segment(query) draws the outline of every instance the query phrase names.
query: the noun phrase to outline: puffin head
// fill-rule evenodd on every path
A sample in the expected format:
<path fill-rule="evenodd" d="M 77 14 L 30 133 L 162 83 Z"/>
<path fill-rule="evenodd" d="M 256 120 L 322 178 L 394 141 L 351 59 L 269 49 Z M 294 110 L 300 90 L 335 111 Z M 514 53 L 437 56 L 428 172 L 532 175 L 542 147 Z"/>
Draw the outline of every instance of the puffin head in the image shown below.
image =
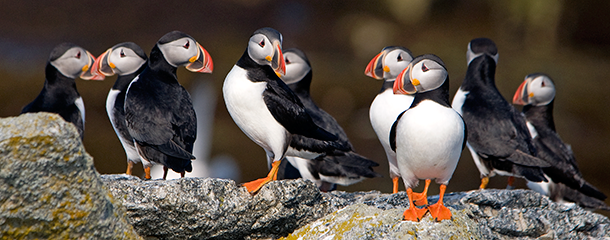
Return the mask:
<path fill-rule="evenodd" d="M 159 48 L 165 59 L 172 67 L 185 66 L 187 70 L 194 72 L 211 73 L 213 70 L 213 63 L 210 55 L 197 41 L 190 36 L 180 31 L 172 31 L 161 37 L 157 43 L 157 47 Z"/>
<path fill-rule="evenodd" d="M 535 73 L 526 76 L 524 81 L 520 85 L 514 95 L 513 100 L 513 104 L 524 105 L 542 106 L 550 103 L 554 99 L 556 91 L 553 80 L 545 74 L 541 73 Z"/>
<path fill-rule="evenodd" d="M 426 54 L 425 55 L 419 56 L 412 60 L 409 64 L 403 71 L 399 73 L 394 83 L 393 89 L 395 94 L 410 94 L 426 92 L 439 88 L 446 81 L 448 74 L 447 70 L 442 60 L 434 54 Z"/>
<path fill-rule="evenodd" d="M 52 51 L 49 58 L 49 63 L 59 71 L 64 76 L 74 79 L 78 77 L 85 80 L 103 80 L 105 76 L 97 74 L 93 74 L 90 70 L 96 59 L 93 55 L 86 50 L 72 43 L 63 43 L 56 46 Z"/>
<path fill-rule="evenodd" d="M 111 76 L 115 74 L 122 75 L 132 74 L 142 67 L 147 61 L 147 57 L 144 51 L 136 44 L 132 42 L 123 42 L 125 43 L 120 43 L 110 48 L 99 56 L 93 65 L 93 66 L 91 71 L 107 76 Z"/>
<path fill-rule="evenodd" d="M 290 84 L 298 82 L 304 78 L 312 69 L 309 61 L 304 52 L 300 50 L 295 48 L 286 49 L 283 54 L 285 61 L 286 70 L 286 74 L 280 78 L 287 84 Z"/>
<path fill-rule="evenodd" d="M 267 28 L 262 28 L 255 31 L 249 40 L 247 51 L 250 58 L 260 65 L 269 65 L 275 71 L 278 76 L 283 76 L 286 72 L 286 67 L 281 47 L 283 39 L 281 33 L 272 28 L 266 27 Z"/>
<path fill-rule="evenodd" d="M 389 46 L 384 48 L 383 48 L 381 52 L 372 59 L 367 66 L 365 70 L 365 75 L 380 80 L 384 79 L 389 80 L 394 80 L 401 71 L 406 68 L 413 58 L 412 53 L 406 48 L 398 46 Z"/>
<path fill-rule="evenodd" d="M 470 41 L 468 45 L 467 56 L 467 63 L 470 64 L 472 60 L 478 57 L 483 55 L 487 55 L 493 58 L 497 65 L 499 55 L 498 54 L 498 50 L 495 44 L 491 39 L 485 38 L 477 38 Z"/>

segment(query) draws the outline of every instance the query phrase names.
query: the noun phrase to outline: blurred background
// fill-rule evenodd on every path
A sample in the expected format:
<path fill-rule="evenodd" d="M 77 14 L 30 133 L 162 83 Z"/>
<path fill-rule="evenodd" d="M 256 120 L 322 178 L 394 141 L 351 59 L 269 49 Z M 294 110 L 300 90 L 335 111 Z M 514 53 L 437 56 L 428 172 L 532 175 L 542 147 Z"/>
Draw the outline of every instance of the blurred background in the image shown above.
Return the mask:
<path fill-rule="evenodd" d="M 268 171 L 264 151 L 244 135 L 231 119 L 224 105 L 221 91 L 224 78 L 245 50 L 248 39 L 255 29 L 268 26 L 279 30 L 284 36 L 284 48 L 298 47 L 307 54 L 313 66 L 312 96 L 318 105 L 334 116 L 346 131 L 357 151 L 381 164 L 375 169 L 385 177 L 366 181 L 347 187 L 339 186 L 338 190 L 392 192 L 386 157 L 369 123 L 368 108 L 381 86 L 381 82 L 365 76 L 363 72 L 368 62 L 385 46 L 396 45 L 407 47 L 416 55 L 434 53 L 443 59 L 449 71 L 452 95 L 458 89 L 466 71 L 466 47 L 471 38 L 488 37 L 496 42 L 500 54 L 495 83 L 505 98 L 510 99 L 527 74 L 538 72 L 547 73 L 554 79 L 557 89 L 554 113 L 557 129 L 565 142 L 571 144 L 584 177 L 610 196 L 610 146 L 610 93 L 610 2 L 602 0 L 580 1 L 576 0 L 500 1 L 458 0 L 395 0 L 363 1 L 291 0 L 165 1 L 152 0 L 140 1 L 1 1 L 0 11 L 0 117 L 18 116 L 22 107 L 34 99 L 43 87 L 45 65 L 53 46 L 66 41 L 76 43 L 97 56 L 108 48 L 120 42 L 133 41 L 149 52 L 160 37 L 169 31 L 180 30 L 193 36 L 211 55 L 215 64 L 213 74 L 197 74 L 179 68 L 178 79 L 191 93 L 198 112 L 199 132 L 196 150 L 195 172 L 186 176 L 217 177 L 230 178 L 239 183 L 266 176 Z M 96 169 L 101 173 L 124 173 L 126 168 L 125 154 L 105 112 L 105 99 L 116 77 L 111 77 L 102 82 L 75 80 L 86 107 L 85 148 L 94 157 Z M 466 191 L 478 188 L 480 182 L 479 173 L 466 149 L 447 191 Z M 490 188 L 505 188 L 507 178 L 495 176 L 490 183 Z M 138 176 L 143 173 L 141 164 L 133 168 Z M 432 184 L 431 194 L 438 194 L 438 185 Z M 523 188 L 524 180 L 517 180 L 517 186 Z"/>

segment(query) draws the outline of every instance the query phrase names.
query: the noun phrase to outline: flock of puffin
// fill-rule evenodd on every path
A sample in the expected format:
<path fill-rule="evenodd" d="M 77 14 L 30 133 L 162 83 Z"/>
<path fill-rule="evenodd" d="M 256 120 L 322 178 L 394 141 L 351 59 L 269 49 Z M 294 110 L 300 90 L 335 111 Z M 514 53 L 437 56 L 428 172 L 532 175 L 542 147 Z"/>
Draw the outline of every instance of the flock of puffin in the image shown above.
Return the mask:
<path fill-rule="evenodd" d="M 418 221 L 428 212 L 437 221 L 451 218 L 451 211 L 443 205 L 443 196 L 463 150 L 467 146 L 482 177 L 480 189 L 485 189 L 490 177 L 497 174 L 509 176 L 509 189 L 515 176 L 526 179 L 529 187 L 546 195 L 556 201 L 574 202 L 586 208 L 610 210 L 604 202 L 606 196 L 583 179 L 569 145 L 563 143 L 556 131 L 553 120 L 554 84 L 549 76 L 539 73 L 528 75 L 515 93 L 512 103 L 524 106 L 521 114 L 502 96 L 495 85 L 494 76 L 499 53 L 493 40 L 478 37 L 468 44 L 467 55 L 468 69 L 462 84 L 450 103 L 448 71 L 439 56 L 428 54 L 414 57 L 408 49 L 396 46 L 386 47 L 369 62 L 364 75 L 383 81 L 381 90 L 370 106 L 370 122 L 386 153 L 394 192 L 398 192 L 398 179 L 403 178 L 410 205 L 403 215 L 405 220 Z M 192 171 L 193 145 L 196 138 L 196 116 L 189 93 L 178 83 L 176 71 L 180 65 L 193 72 L 212 73 L 213 63 L 208 52 L 192 37 L 179 31 L 173 31 L 160 38 L 148 56 L 138 45 L 128 42 L 115 45 L 96 58 L 83 48 L 69 43 L 59 44 L 51 53 L 45 71 L 46 78 L 44 88 L 35 100 L 23 108 L 22 113 L 43 111 L 56 113 L 76 126 L 82 139 L 85 125 L 84 104 L 77 91 L 74 79 L 99 80 L 117 74 L 117 80 L 107 96 L 106 109 L 112 125 L 126 152 L 128 165 L 126 173 L 130 174 L 135 163 L 142 162 L 148 180 L 152 163 L 164 166 L 164 179 L 169 169 L 182 174 Z M 334 190 L 336 184 L 349 185 L 367 178 L 382 176 L 372 170 L 377 163 L 355 152 L 344 131 L 334 118 L 316 105 L 309 93 L 312 76 L 311 66 L 305 54 L 297 49 L 282 50 L 282 35 L 273 28 L 262 28 L 253 33 L 242 56 L 226 76 L 223 86 L 223 95 L 227 110 L 239 128 L 253 141 L 265 150 L 270 171 L 266 177 L 242 184 L 253 194 L 269 181 L 300 177 L 312 180 L 324 191 Z M 433 178 L 441 186 L 438 203 L 428 205 L 426 192 Z M 422 194 L 411 191 L 422 180 L 426 181 Z"/>

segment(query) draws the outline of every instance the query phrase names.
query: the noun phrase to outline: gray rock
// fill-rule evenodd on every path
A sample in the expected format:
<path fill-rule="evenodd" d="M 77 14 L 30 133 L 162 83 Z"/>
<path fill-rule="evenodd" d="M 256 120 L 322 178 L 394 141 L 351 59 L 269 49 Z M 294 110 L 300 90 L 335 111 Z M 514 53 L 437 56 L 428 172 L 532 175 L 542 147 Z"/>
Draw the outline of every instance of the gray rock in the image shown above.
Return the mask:
<path fill-rule="evenodd" d="M 604 216 L 584 210 L 576 205 L 557 204 L 531 190 L 491 190 L 451 193 L 445 195 L 445 203 L 452 210 L 453 219 L 434 223 L 429 214 L 419 223 L 401 222 L 401 214 L 408 205 L 406 193 L 383 194 L 376 191 L 351 193 L 336 191 L 329 193 L 320 193 L 312 182 L 300 179 L 296 180 L 274 181 L 264 186 L 257 195 L 251 195 L 231 180 L 192 178 L 164 181 L 160 180 L 144 181 L 138 178 L 124 175 L 102 175 L 103 179 L 117 198 L 122 199 L 130 221 L 141 236 L 165 239 L 249 239 L 286 237 L 286 239 L 334 239 L 333 236 L 342 236 L 346 239 L 447 239 L 451 238 L 466 239 L 580 239 L 610 237 L 610 220 Z M 429 200 L 432 204 L 438 200 L 438 196 L 430 196 Z"/>
<path fill-rule="evenodd" d="M 115 202 L 94 168 L 93 159 L 85 152 L 76 128 L 56 114 L 38 113 L 0 119 L 0 239 L 59 239 L 141 239 L 125 219 L 125 211 Z"/>

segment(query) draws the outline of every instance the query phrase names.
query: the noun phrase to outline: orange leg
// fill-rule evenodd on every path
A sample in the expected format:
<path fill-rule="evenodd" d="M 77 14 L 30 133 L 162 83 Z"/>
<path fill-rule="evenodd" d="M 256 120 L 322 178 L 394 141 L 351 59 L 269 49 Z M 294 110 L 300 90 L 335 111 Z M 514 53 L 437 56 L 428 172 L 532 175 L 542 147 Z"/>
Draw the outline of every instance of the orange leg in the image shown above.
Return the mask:
<path fill-rule="evenodd" d="M 481 184 L 479 189 L 483 190 L 484 189 L 486 188 L 489 182 L 489 177 L 483 177 L 481 180 Z"/>
<path fill-rule="evenodd" d="M 275 180 L 277 180 L 277 174 L 281 160 L 279 160 L 272 163 L 272 168 L 267 176 L 268 177 L 258 179 L 250 182 L 244 183 L 243 186 L 245 186 L 250 193 L 256 193 L 262 186 L 268 182 Z"/>
<path fill-rule="evenodd" d="M 416 207 L 415 208 L 415 204 L 412 204 L 413 194 L 413 192 L 411 188 L 407 188 L 406 192 L 407 192 L 408 197 L 409 201 L 409 208 L 404 211 L 403 215 L 403 219 L 406 221 L 415 221 L 417 222 L 421 220 L 428 210 L 426 209 L 420 209 Z"/>
<path fill-rule="evenodd" d="M 514 189 L 514 184 L 515 178 L 513 176 L 509 176 L 508 179 L 507 189 L 511 190 Z"/>
<path fill-rule="evenodd" d="M 152 167 L 148 166 L 144 168 L 145 174 L 145 179 L 149 180 L 151 179 L 151 175 L 150 170 L 151 172 L 151 168 Z"/>
<path fill-rule="evenodd" d="M 163 180 L 166 180 L 166 178 L 168 171 L 168 167 L 164 166 L 163 169 L 164 171 L 163 176 Z"/>
<path fill-rule="evenodd" d="M 393 194 L 398 193 L 399 181 L 399 177 L 394 177 L 393 179 L 392 177 L 393 185 Z"/>
<path fill-rule="evenodd" d="M 430 179 L 426 179 L 425 181 L 425 185 L 424 189 L 422 193 L 413 193 L 413 197 L 414 203 L 416 206 L 421 206 L 426 205 L 428 204 L 427 197 L 427 192 L 431 181 Z"/>
<path fill-rule="evenodd" d="M 180 172 L 181 178 L 184 178 L 185 176 L 185 172 L 183 171 L 184 172 Z"/>
<path fill-rule="evenodd" d="M 446 188 L 446 185 L 442 184 L 440 187 L 439 199 L 438 202 L 432 205 L 428 206 L 428 208 L 432 217 L 437 221 L 446 220 L 450 220 L 452 216 L 451 212 L 443 203 L 443 199 Z"/>
<path fill-rule="evenodd" d="M 127 162 L 128 164 L 126 172 L 127 175 L 132 175 L 132 171 L 134 164 L 134 162 L 128 160 Z"/>

